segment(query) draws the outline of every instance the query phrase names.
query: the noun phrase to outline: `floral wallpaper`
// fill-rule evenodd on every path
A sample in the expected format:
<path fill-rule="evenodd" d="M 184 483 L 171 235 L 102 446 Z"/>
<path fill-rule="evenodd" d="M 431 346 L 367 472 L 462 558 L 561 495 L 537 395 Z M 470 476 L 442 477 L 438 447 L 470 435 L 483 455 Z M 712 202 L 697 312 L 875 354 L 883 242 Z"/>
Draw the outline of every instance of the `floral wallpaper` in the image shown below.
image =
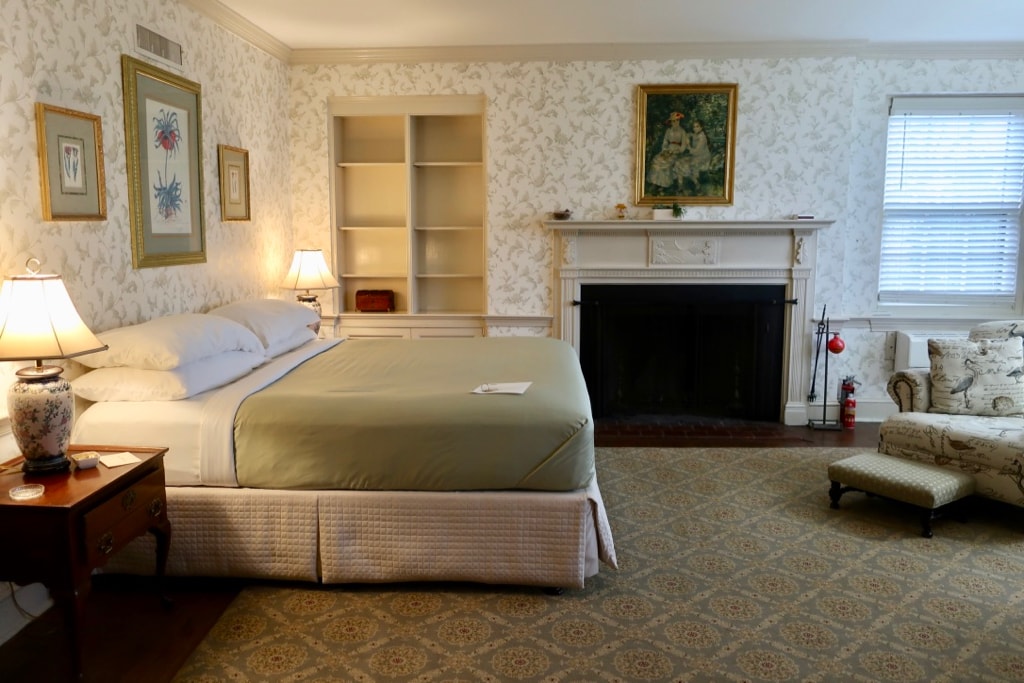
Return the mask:
<path fill-rule="evenodd" d="M 489 312 L 493 314 L 550 315 L 552 266 L 550 238 L 540 221 L 557 208 L 572 208 L 575 218 L 612 218 L 616 202 L 632 203 L 636 119 L 634 94 L 638 83 L 736 82 L 739 86 L 736 162 L 736 202 L 730 207 L 690 207 L 687 218 L 777 219 L 809 211 L 820 216 L 839 217 L 845 204 L 844 156 L 848 153 L 850 93 L 834 76 L 837 71 L 850 69 L 848 59 L 818 60 L 637 62 L 315 66 L 293 67 L 292 128 L 307 134 L 293 142 L 293 192 L 305 205 L 328 207 L 295 227 L 297 235 L 311 239 L 330 234 L 326 132 L 323 126 L 328 96 L 483 94 L 487 97 Z M 635 217 L 647 217 L 649 209 L 633 208 Z"/>
<path fill-rule="evenodd" d="M 292 211 L 286 192 L 289 164 L 288 67 L 178 2 L 147 0 L 58 0 L 42 3 L 31 0 L 5 0 L 0 6 L 0 270 L 5 275 L 21 273 L 29 256 L 40 259 L 43 271 L 60 273 L 83 318 L 96 332 L 165 314 L 199 310 L 247 296 L 284 295 L 275 287 L 290 262 Z M 134 270 L 132 266 L 120 57 L 124 53 L 172 70 L 135 49 L 135 24 L 140 24 L 183 45 L 184 65 L 178 73 L 202 87 L 203 192 L 207 262 L 203 264 Z M 42 221 L 34 103 L 41 102 L 101 116 L 107 199 L 106 221 Z M 252 222 L 221 222 L 217 154 L 218 143 L 250 150 Z"/>
<path fill-rule="evenodd" d="M 181 3 L 152 0 L 5 0 L 0 11 L 0 270 L 17 274 L 31 255 L 41 259 L 45 269 L 62 274 L 85 320 L 97 331 L 174 312 L 197 310 L 248 296 L 288 296 L 276 287 L 296 246 L 331 249 L 326 100 L 332 96 L 483 94 L 487 97 L 488 243 L 488 313 L 510 317 L 551 315 L 553 250 L 542 221 L 555 208 L 571 208 L 578 218 L 612 217 L 616 202 L 632 203 L 635 138 L 635 90 L 639 84 L 732 82 L 739 86 L 734 205 L 688 208 L 688 219 L 776 219 L 804 212 L 836 221 L 819 239 L 816 299 L 834 319 L 846 320 L 847 349 L 832 365 L 836 377 L 853 373 L 861 383 L 857 398 L 889 403 L 883 386 L 891 368 L 892 333 L 871 332 L 866 321 L 873 311 L 887 96 L 904 92 L 1024 92 L 1024 59 L 869 59 L 851 56 L 756 59 L 692 59 L 645 61 L 286 65 Z M 207 264 L 133 270 L 131 260 L 119 56 L 134 52 L 134 26 L 139 23 L 182 44 L 185 56 L 182 75 L 202 85 Z M 41 219 L 33 106 L 37 100 L 102 116 L 109 216 L 106 221 L 48 222 Z M 250 150 L 252 222 L 220 222 L 216 144 L 228 144 Z M 495 333 L 524 332 L 504 323 Z M 634 217 L 646 217 L 646 209 L 629 208 Z"/>
<path fill-rule="evenodd" d="M 509 315 L 550 315 L 553 278 L 551 239 L 540 222 L 554 209 L 572 208 L 575 218 L 612 218 L 616 202 L 632 203 L 635 139 L 635 91 L 638 84 L 735 82 L 739 88 L 734 202 L 732 206 L 688 207 L 687 219 L 779 219 L 801 212 L 836 221 L 819 239 L 816 301 L 834 321 L 847 320 L 847 351 L 832 359 L 828 389 L 819 393 L 833 397 L 841 376 L 854 375 L 860 383 L 856 396 L 891 408 L 884 386 L 892 367 L 892 333 L 871 332 L 865 319 L 873 313 L 888 95 L 915 92 L 1018 92 L 1024 89 L 1024 60 L 869 60 L 854 57 L 591 62 L 466 63 L 297 66 L 292 69 L 291 124 L 297 133 L 292 144 L 293 195 L 307 210 L 295 209 L 297 238 L 329 248 L 330 239 L 326 119 L 326 99 L 331 96 L 483 94 L 487 97 L 488 229 L 489 313 Z M 630 206 L 633 217 L 647 217 L 646 210 Z"/>

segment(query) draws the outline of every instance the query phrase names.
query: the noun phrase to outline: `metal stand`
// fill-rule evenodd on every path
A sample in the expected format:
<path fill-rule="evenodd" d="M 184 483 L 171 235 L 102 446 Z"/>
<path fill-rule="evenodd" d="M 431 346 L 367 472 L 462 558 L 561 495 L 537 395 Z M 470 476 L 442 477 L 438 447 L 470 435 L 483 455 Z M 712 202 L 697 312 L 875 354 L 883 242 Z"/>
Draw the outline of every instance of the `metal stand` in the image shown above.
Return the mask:
<path fill-rule="evenodd" d="M 808 426 L 813 429 L 832 430 L 842 430 L 842 425 L 839 420 L 830 421 L 826 419 L 827 411 L 828 371 L 830 353 L 826 350 L 824 366 L 824 375 L 823 380 L 824 388 L 820 420 L 809 419 Z M 823 305 L 822 317 L 817 326 L 816 335 L 816 346 L 814 368 L 812 378 L 812 384 L 808 399 L 811 404 L 816 400 L 817 396 L 815 391 L 818 362 L 820 356 L 823 339 L 827 340 L 829 333 L 829 319 L 825 317 L 826 306 Z"/>

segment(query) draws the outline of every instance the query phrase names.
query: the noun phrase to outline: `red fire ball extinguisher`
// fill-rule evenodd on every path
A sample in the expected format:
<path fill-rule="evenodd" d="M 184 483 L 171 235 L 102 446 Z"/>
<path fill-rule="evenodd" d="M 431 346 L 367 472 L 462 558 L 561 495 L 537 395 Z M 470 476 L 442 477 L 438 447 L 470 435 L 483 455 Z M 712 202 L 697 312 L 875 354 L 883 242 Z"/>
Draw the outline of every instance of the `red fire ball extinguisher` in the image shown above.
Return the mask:
<path fill-rule="evenodd" d="M 856 400 L 853 396 L 857 382 L 853 376 L 849 376 L 842 379 L 840 401 L 840 422 L 844 429 L 855 429 Z"/>

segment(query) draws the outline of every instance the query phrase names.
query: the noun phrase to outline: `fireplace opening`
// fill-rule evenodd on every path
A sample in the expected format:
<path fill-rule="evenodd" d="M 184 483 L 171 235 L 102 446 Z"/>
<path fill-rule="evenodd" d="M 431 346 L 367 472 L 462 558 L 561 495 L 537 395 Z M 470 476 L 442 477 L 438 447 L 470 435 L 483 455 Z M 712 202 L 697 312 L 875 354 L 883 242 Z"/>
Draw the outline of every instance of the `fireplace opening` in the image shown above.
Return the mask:
<path fill-rule="evenodd" d="M 667 415 L 730 418 L 776 422 L 780 420 L 786 302 L 784 285 L 663 285 L 605 284 L 581 286 L 580 313 L 580 359 L 595 418 Z"/>

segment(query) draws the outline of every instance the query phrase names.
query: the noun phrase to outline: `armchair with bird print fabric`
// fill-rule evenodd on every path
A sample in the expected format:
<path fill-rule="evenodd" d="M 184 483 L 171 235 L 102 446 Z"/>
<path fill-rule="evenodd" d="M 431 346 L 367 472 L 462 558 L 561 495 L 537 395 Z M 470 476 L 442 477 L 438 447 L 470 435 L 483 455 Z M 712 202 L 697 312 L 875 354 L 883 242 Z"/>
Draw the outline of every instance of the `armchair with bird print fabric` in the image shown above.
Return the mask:
<path fill-rule="evenodd" d="M 886 388 L 900 411 L 884 420 L 880 428 L 879 452 L 943 466 L 972 474 L 976 481 L 976 492 L 980 495 L 1024 507 L 1024 319 L 984 323 L 972 328 L 966 340 L 928 340 L 931 367 L 894 372 Z"/>

